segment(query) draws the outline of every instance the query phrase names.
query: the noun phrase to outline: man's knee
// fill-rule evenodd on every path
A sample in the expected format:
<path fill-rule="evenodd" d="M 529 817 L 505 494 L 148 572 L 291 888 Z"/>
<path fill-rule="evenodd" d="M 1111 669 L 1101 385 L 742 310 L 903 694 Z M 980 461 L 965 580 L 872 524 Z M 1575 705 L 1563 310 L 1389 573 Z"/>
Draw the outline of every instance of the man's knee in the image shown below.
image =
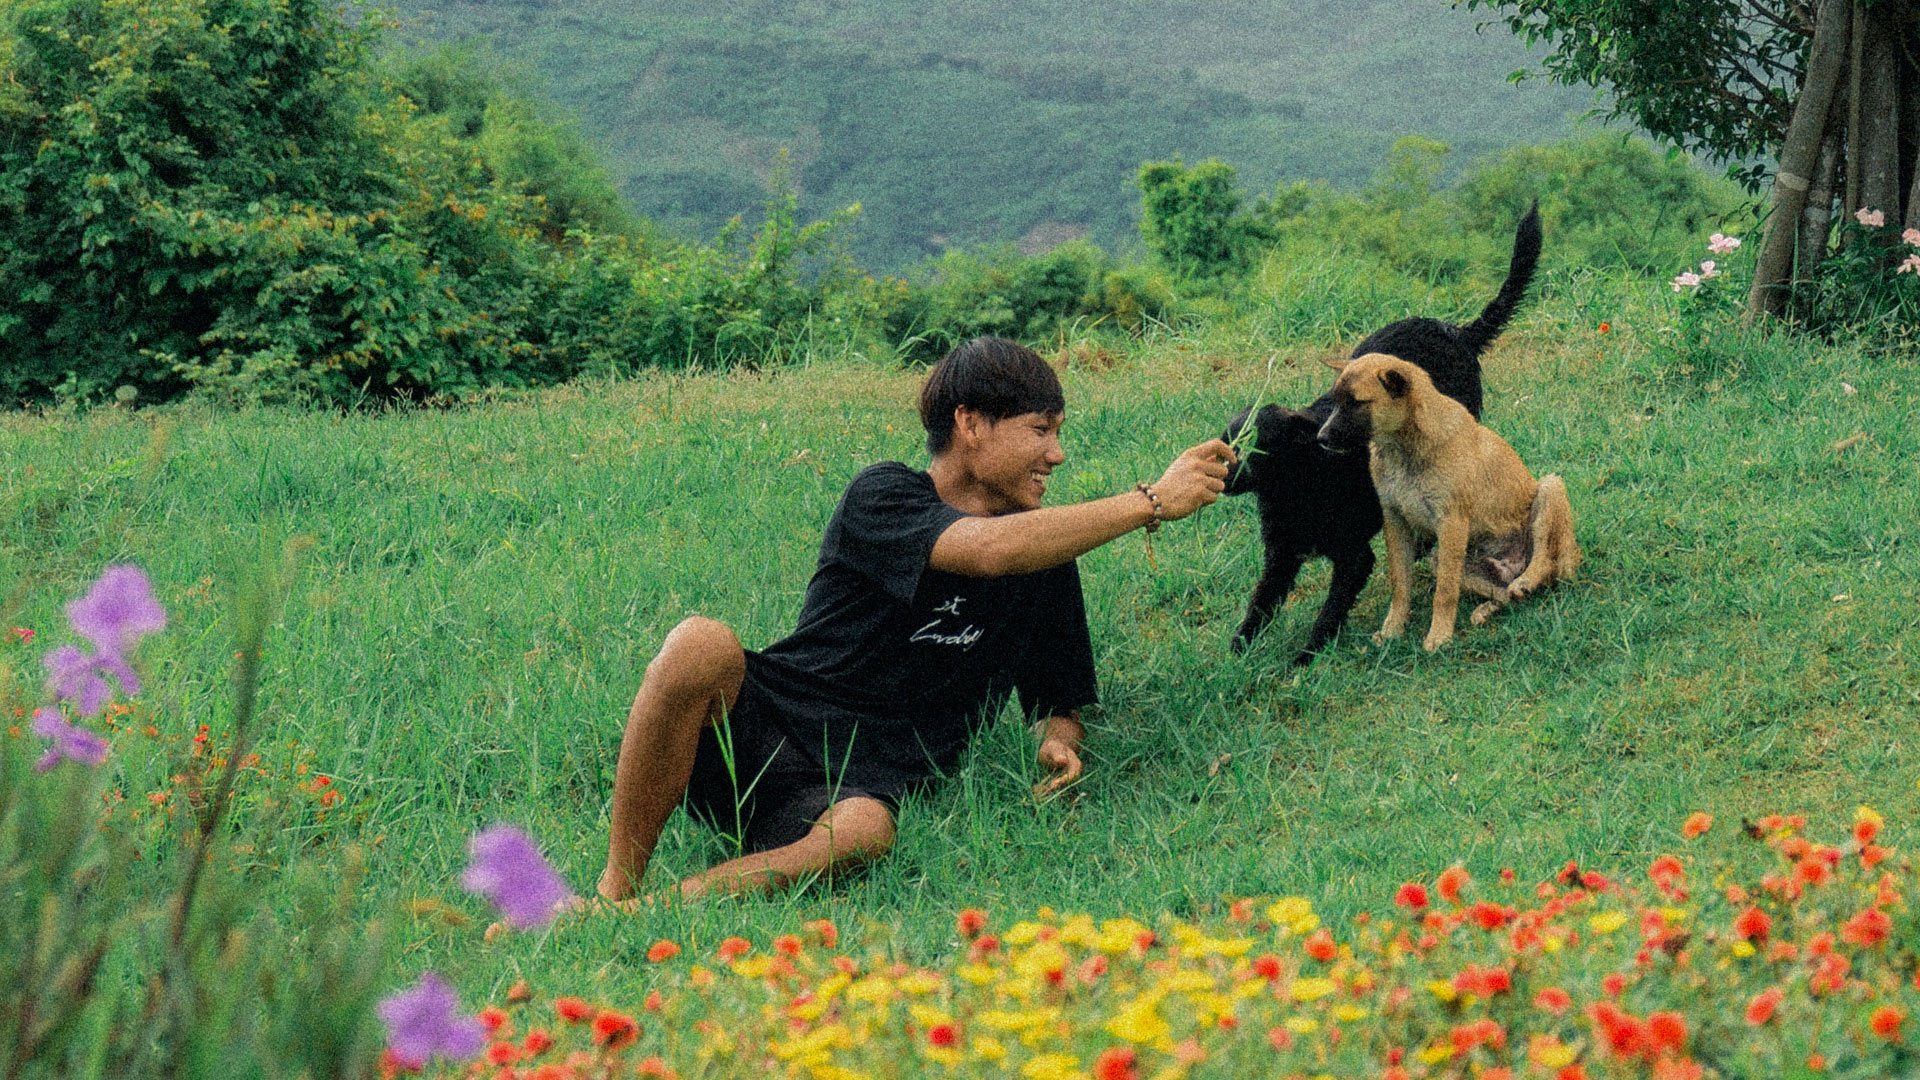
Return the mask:
<path fill-rule="evenodd" d="M 647 667 L 644 679 L 661 692 L 675 696 L 706 697 L 718 696 L 729 704 L 737 694 L 745 673 L 744 651 L 737 637 L 726 624 L 706 617 L 692 616 L 682 621 L 669 632 L 659 651 Z"/>
<path fill-rule="evenodd" d="M 823 833 L 831 845 L 834 862 L 859 862 L 878 858 L 889 851 L 896 836 L 893 815 L 884 803 L 870 797 L 852 796 L 834 803 L 815 825 L 815 833 Z"/>

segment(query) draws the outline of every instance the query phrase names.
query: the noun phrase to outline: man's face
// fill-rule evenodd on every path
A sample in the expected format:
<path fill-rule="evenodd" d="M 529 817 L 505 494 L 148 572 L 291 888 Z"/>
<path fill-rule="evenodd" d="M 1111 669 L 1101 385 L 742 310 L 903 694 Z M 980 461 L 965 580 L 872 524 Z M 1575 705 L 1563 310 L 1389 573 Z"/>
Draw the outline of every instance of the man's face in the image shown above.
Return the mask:
<path fill-rule="evenodd" d="M 1066 459 L 1058 437 L 1065 417 L 1061 414 L 1032 412 L 995 421 L 978 420 L 975 430 L 978 443 L 972 471 L 994 505 L 993 513 L 1004 513 L 1041 507 L 1050 471 Z"/>

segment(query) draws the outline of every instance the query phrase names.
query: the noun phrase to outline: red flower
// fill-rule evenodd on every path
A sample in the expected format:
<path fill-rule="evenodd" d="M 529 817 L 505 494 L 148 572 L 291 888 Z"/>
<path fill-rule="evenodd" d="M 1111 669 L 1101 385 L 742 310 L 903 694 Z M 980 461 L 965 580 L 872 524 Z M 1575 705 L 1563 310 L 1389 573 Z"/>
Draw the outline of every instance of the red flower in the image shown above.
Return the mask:
<path fill-rule="evenodd" d="M 959 1041 L 958 1029 L 952 1023 L 942 1023 L 934 1025 L 928 1029 L 927 1035 L 929 1043 L 934 1047 L 947 1048 L 955 1046 Z"/>
<path fill-rule="evenodd" d="M 1892 921 L 1886 913 L 1876 908 L 1869 908 L 1861 911 L 1843 925 L 1840 936 L 1849 943 L 1865 948 L 1876 946 L 1887 939 L 1891 932 Z"/>
<path fill-rule="evenodd" d="M 1264 954 L 1253 960 L 1253 970 L 1261 977 L 1268 980 L 1276 979 L 1280 975 L 1282 968 L 1280 959 L 1272 954 Z"/>
<path fill-rule="evenodd" d="M 504 1010 L 490 1006 L 479 1011 L 476 1018 L 480 1021 L 487 1033 L 492 1034 L 497 1032 L 506 1024 L 508 1017 Z"/>
<path fill-rule="evenodd" d="M 1137 1077 L 1135 1052 L 1131 1047 L 1115 1046 L 1103 1051 L 1095 1060 L 1092 1071 L 1093 1080 L 1133 1080 Z"/>
<path fill-rule="evenodd" d="M 1882 1006 L 1874 1011 L 1869 1018 L 1869 1029 L 1877 1036 L 1889 1042 L 1902 1042 L 1901 1028 L 1904 1018 L 1904 1012 L 1893 1006 Z"/>
<path fill-rule="evenodd" d="M 1608 997 L 1618 998 L 1625 989 L 1625 976 L 1619 973 L 1610 973 L 1602 979 L 1602 990 Z"/>
<path fill-rule="evenodd" d="M 579 1022 L 589 1019 L 594 1013 L 594 1008 L 579 997 L 558 997 L 554 1003 L 556 1011 L 560 1017 L 569 1022 Z"/>
<path fill-rule="evenodd" d="M 1504 925 L 1518 915 L 1514 909 L 1490 902 L 1482 901 L 1474 905 L 1470 910 L 1471 919 L 1482 929 L 1490 932 Z"/>
<path fill-rule="evenodd" d="M 1471 881 L 1470 876 L 1463 866 L 1456 864 L 1441 873 L 1436 882 L 1436 890 L 1443 899 L 1455 904 L 1462 903 L 1461 890 Z"/>
<path fill-rule="evenodd" d="M 719 944 L 717 951 L 720 961 L 725 963 L 751 952 L 752 947 L 749 941 L 739 937 L 728 937 Z"/>
<path fill-rule="evenodd" d="M 979 909 L 969 908 L 961 911 L 957 918 L 957 930 L 964 937 L 971 938 L 978 934 L 986 927 L 987 915 Z"/>
<path fill-rule="evenodd" d="M 518 979 L 512 984 L 507 993 L 507 1002 L 512 1003 L 522 1003 L 531 999 L 532 993 L 529 983 L 524 979 Z"/>
<path fill-rule="evenodd" d="M 1683 837 L 1687 839 L 1692 839 L 1707 832 L 1712 826 L 1714 820 L 1713 816 L 1704 812 L 1694 812 L 1687 817 L 1681 829 Z"/>
<path fill-rule="evenodd" d="M 490 1064 L 499 1065 L 510 1065 L 518 1061 L 521 1056 L 521 1049 L 511 1042 L 503 1041 L 497 1041 L 490 1044 L 486 1049 L 485 1058 Z"/>
<path fill-rule="evenodd" d="M 1590 1008 L 1589 1014 L 1597 1029 L 1601 1040 L 1613 1054 L 1624 1057 L 1638 1056 L 1649 1052 L 1654 1046 L 1652 1035 L 1646 1022 L 1626 1012 L 1609 1001 L 1600 1001 Z"/>
<path fill-rule="evenodd" d="M 1564 1013 L 1571 1005 L 1571 997 L 1566 991 L 1557 987 L 1550 986 L 1540 990 L 1536 995 L 1534 1001 L 1535 1006 L 1556 1015 Z"/>
<path fill-rule="evenodd" d="M 1453 979 L 1452 986 L 1458 992 L 1472 994 L 1482 998 L 1491 998 L 1497 994 L 1510 991 L 1512 986 L 1510 973 L 1503 967 L 1488 967 L 1484 968 L 1470 964 Z"/>
<path fill-rule="evenodd" d="M 789 934 L 776 937 L 772 943 L 773 950 L 790 957 L 798 957 L 803 950 L 803 944 L 797 936 Z"/>
<path fill-rule="evenodd" d="M 1252 921 L 1253 911 L 1253 900 L 1245 898 L 1231 902 L 1229 910 L 1229 916 L 1234 922 L 1245 923 Z"/>
<path fill-rule="evenodd" d="M 823 947 L 830 950 L 837 947 L 838 935 L 837 926 L 829 919 L 820 919 L 806 923 L 806 928 L 818 935 Z"/>
<path fill-rule="evenodd" d="M 647 954 L 648 961 L 658 963 L 669 959 L 680 953 L 680 947 L 675 943 L 669 940 L 661 940 L 654 943 L 650 948 Z"/>
<path fill-rule="evenodd" d="M 1306 939 L 1304 947 L 1309 956 L 1321 962 L 1331 962 L 1338 957 L 1338 949 L 1328 928 L 1321 927 Z"/>
<path fill-rule="evenodd" d="M 1702 1080 L 1705 1074 L 1702 1066 L 1690 1059 L 1661 1057 L 1655 1064 L 1652 1075 L 1654 1080 Z"/>
<path fill-rule="evenodd" d="M 1863 846 L 1859 853 L 1863 869 L 1872 869 L 1885 859 L 1888 853 L 1886 848 L 1876 844 L 1869 843 Z"/>
<path fill-rule="evenodd" d="M 657 1013 L 663 1011 L 664 1005 L 664 1000 L 660 992 L 656 989 L 649 991 L 643 1003 L 643 1008 L 648 1011 Z"/>
<path fill-rule="evenodd" d="M 554 1045 L 554 1038 L 543 1028 L 537 1028 L 528 1032 L 522 1043 L 523 1050 L 530 1056 L 537 1056 Z"/>
<path fill-rule="evenodd" d="M 1428 893 L 1425 887 L 1416 883 L 1406 883 L 1401 886 L 1396 893 L 1394 903 L 1398 906 L 1405 907 L 1416 911 L 1427 907 L 1430 902 Z"/>
<path fill-rule="evenodd" d="M 1734 919 L 1733 928 L 1735 935 L 1743 940 L 1766 941 L 1770 935 L 1772 920 L 1766 913 L 1757 907 L 1749 906 Z"/>
<path fill-rule="evenodd" d="M 637 1065 L 635 1070 L 638 1075 L 645 1076 L 654 1076 L 666 1078 L 672 1078 L 678 1075 L 673 1070 L 669 1068 L 661 1058 L 656 1055 L 644 1059 Z"/>
<path fill-rule="evenodd" d="M 1576 1063 L 1565 1067 L 1556 1074 L 1556 1080 L 1588 1080 L 1588 1075 L 1583 1065 Z"/>
<path fill-rule="evenodd" d="M 594 1043 L 612 1051 L 621 1049 L 635 1041 L 639 1035 L 639 1026 L 631 1016 L 612 1010 L 602 1010 L 593 1017 L 592 1038 Z"/>
<path fill-rule="evenodd" d="M 1277 1051 L 1285 1051 L 1291 1049 L 1294 1043 L 1293 1035 L 1285 1028 L 1277 1026 L 1269 1029 L 1267 1034 L 1270 1045 Z"/>
<path fill-rule="evenodd" d="M 1661 891 L 1670 893 L 1684 878 L 1684 866 L 1678 858 L 1670 854 L 1663 854 L 1655 859 L 1648 869 L 1649 877 Z"/>
<path fill-rule="evenodd" d="M 1684 1049 L 1687 1038 L 1687 1027 L 1683 1016 L 1679 1012 L 1665 1011 L 1651 1014 L 1647 1018 L 1647 1026 L 1656 1050 L 1677 1053 Z"/>
<path fill-rule="evenodd" d="M 1764 1025 L 1772 1018 L 1784 997 L 1784 991 L 1778 987 L 1770 987 L 1751 999 L 1746 1009 L 1745 1017 L 1748 1024 L 1754 1026 Z"/>
<path fill-rule="evenodd" d="M 1609 322 L 1603 321 L 1598 324 L 1597 330 L 1601 334 L 1605 334 L 1610 333 L 1612 328 Z"/>

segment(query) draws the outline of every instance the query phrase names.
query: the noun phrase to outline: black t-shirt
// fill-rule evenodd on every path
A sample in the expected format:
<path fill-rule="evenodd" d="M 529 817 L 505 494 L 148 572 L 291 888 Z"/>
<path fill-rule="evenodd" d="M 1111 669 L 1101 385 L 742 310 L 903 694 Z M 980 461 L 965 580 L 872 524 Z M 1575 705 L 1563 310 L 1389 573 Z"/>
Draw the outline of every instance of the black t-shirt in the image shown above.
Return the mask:
<path fill-rule="evenodd" d="M 795 632 L 763 651 L 747 653 L 748 686 L 793 751 L 837 782 L 881 796 L 893 796 L 956 763 L 978 723 L 997 712 L 1013 693 L 1029 716 L 1060 715 L 1097 701 L 1092 652 L 1076 565 L 1072 562 L 1036 573 L 990 578 L 961 576 L 930 568 L 928 559 L 940 534 L 965 514 L 941 501 L 929 474 L 892 461 L 868 467 L 851 482 L 827 527 Z"/>

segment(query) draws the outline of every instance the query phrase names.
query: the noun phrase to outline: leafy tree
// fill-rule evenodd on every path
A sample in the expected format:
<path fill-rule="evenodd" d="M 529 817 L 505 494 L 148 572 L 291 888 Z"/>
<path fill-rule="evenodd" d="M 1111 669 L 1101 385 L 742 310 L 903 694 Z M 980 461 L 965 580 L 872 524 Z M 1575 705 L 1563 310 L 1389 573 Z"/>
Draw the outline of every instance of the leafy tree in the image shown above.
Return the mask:
<path fill-rule="evenodd" d="M 1542 67 L 1556 81 L 1588 83 L 1611 91 L 1610 115 L 1631 118 L 1660 138 L 1736 162 L 1734 172 L 1755 189 L 1773 172 L 1773 205 L 1749 301 L 1750 315 L 1783 310 L 1790 280 L 1807 280 L 1828 257 L 1834 211 L 1876 210 L 1893 222 L 1920 228 L 1920 174 L 1904 147 L 1920 111 L 1920 0 L 1714 0 L 1690 4 L 1658 4 L 1627 0 L 1452 0 L 1456 6 L 1501 12 L 1500 19 L 1531 43 L 1545 41 L 1551 50 Z M 1892 243 L 1882 261 L 1892 267 Z"/>
<path fill-rule="evenodd" d="M 1232 166 L 1212 158 L 1190 167 L 1177 160 L 1143 163 L 1137 176 L 1142 194 L 1142 236 L 1156 257 L 1177 273 L 1205 277 L 1244 268 L 1250 244 L 1262 234 L 1259 224 L 1252 216 L 1241 213 L 1241 197 L 1235 186 L 1237 173 Z"/>

